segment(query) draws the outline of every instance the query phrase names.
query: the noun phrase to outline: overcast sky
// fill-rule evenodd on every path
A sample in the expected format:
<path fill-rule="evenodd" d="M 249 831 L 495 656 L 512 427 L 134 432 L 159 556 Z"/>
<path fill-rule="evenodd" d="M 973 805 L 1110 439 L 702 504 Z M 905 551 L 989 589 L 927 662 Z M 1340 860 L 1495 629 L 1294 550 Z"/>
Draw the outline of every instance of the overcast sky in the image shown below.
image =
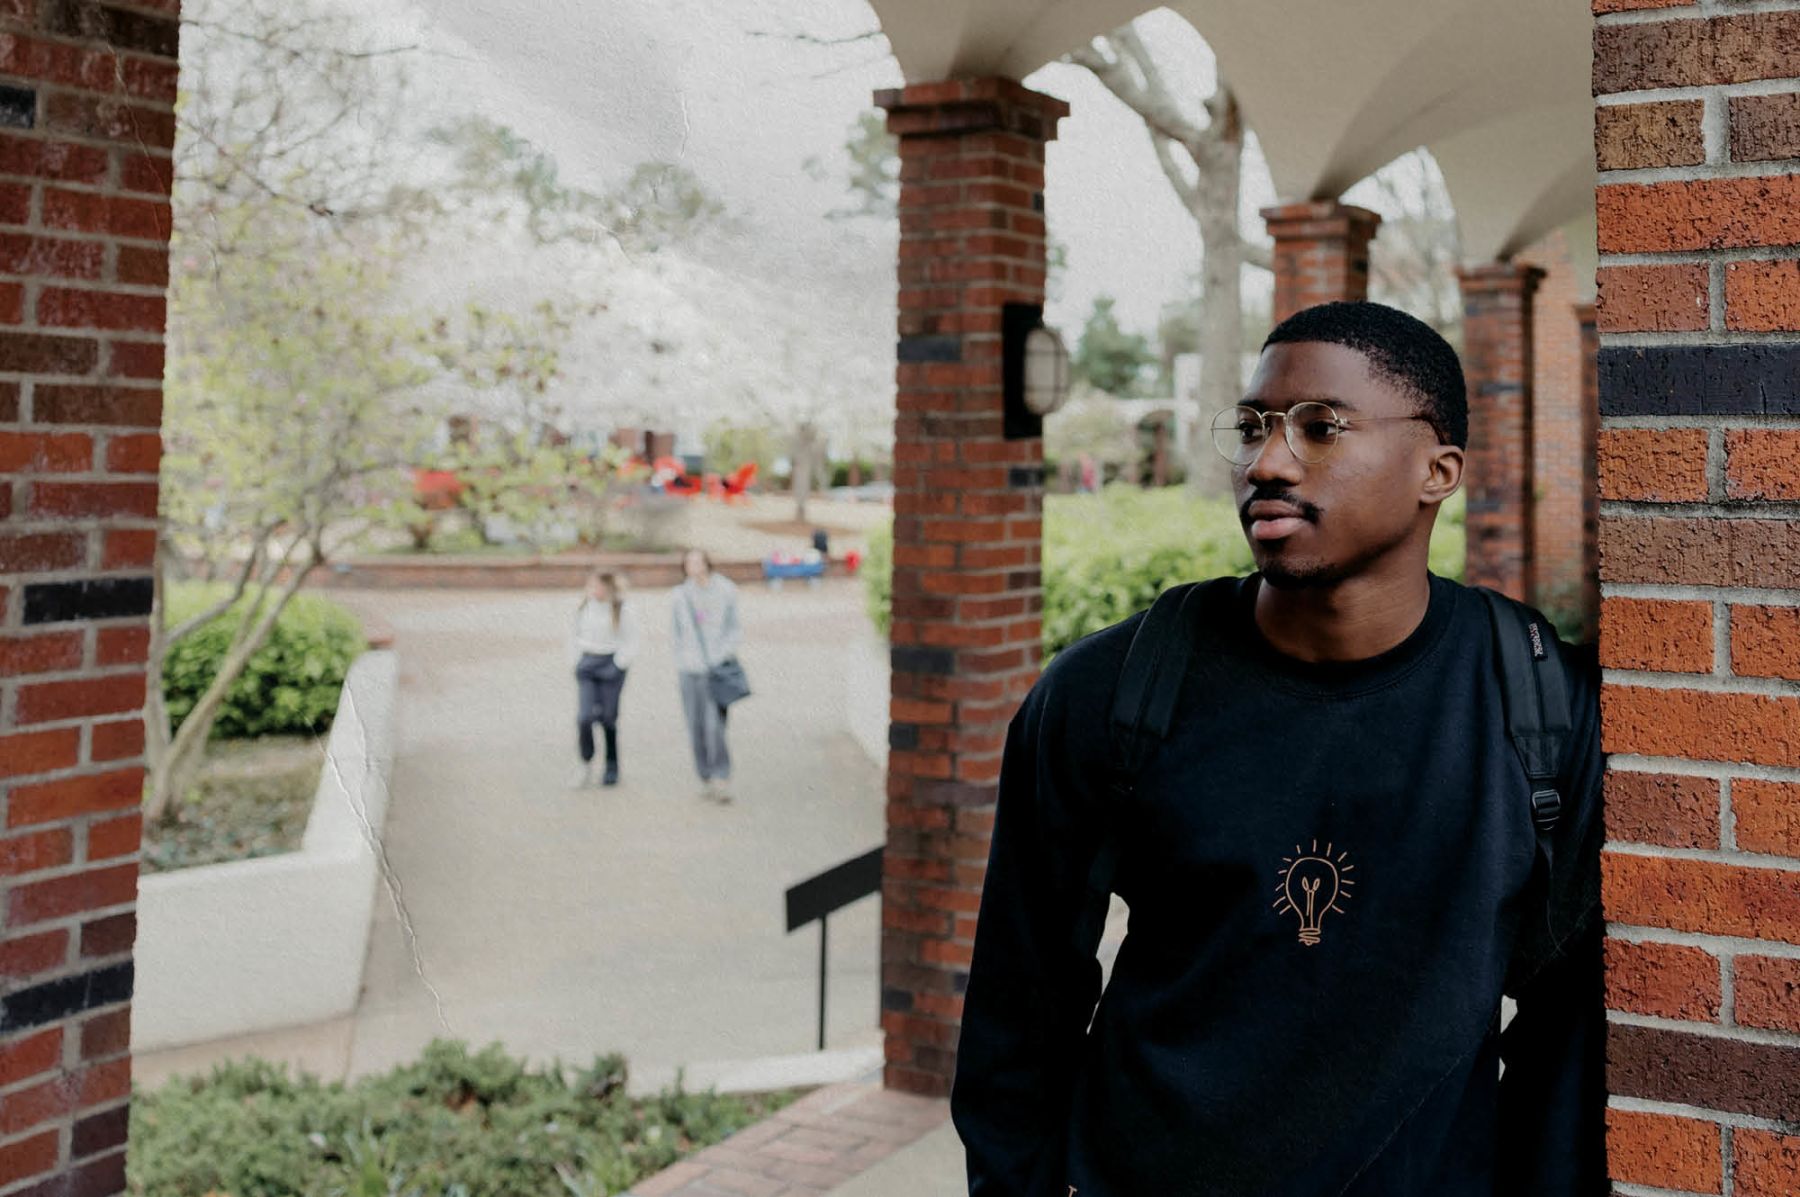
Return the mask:
<path fill-rule="evenodd" d="M 802 40 L 848 37 L 877 27 L 862 0 L 382 0 L 382 21 L 397 37 L 422 46 L 415 77 L 422 122 L 475 110 L 512 127 L 556 156 L 568 180 L 591 185 L 612 184 L 644 160 L 682 161 L 756 230 L 768 258 L 800 289 L 892 288 L 893 229 L 871 220 L 827 221 L 825 212 L 845 205 L 841 142 L 875 89 L 898 84 L 899 72 L 880 41 L 825 47 Z M 1046 200 L 1051 230 L 1070 250 L 1062 298 L 1048 314 L 1074 337 L 1096 294 L 1112 293 L 1126 325 L 1149 333 L 1164 302 L 1185 294 L 1199 258 L 1198 237 L 1159 170 L 1141 121 L 1080 68 L 1051 64 L 1025 82 L 1071 102 L 1074 110 L 1049 150 Z M 1211 89 L 1211 55 L 1182 19 L 1160 11 L 1140 24 L 1171 77 L 1200 95 Z M 1246 208 L 1270 201 L 1267 174 L 1253 154 L 1247 175 Z M 826 181 L 814 180 L 802 166 L 813 155 L 832 168 Z"/>

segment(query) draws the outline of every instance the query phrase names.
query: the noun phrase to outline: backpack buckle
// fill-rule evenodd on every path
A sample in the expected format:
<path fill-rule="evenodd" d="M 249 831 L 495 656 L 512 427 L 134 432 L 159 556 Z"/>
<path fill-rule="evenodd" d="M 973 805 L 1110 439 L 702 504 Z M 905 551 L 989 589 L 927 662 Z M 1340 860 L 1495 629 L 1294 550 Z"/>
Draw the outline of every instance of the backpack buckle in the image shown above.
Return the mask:
<path fill-rule="evenodd" d="M 1532 815 L 1534 825 L 1539 832 L 1546 835 L 1554 831 L 1560 818 L 1562 803 L 1561 795 L 1554 789 L 1535 790 L 1531 795 Z"/>

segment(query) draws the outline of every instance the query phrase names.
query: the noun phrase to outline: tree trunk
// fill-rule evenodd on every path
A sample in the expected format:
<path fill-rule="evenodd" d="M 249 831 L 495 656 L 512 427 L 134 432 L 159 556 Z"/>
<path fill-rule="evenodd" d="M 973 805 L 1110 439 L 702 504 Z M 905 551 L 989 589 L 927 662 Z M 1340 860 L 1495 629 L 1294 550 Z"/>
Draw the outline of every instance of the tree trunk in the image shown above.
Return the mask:
<path fill-rule="evenodd" d="M 145 752 L 147 773 L 152 776 L 164 769 L 170 746 L 171 735 L 163 688 L 163 665 L 168 647 L 165 604 L 166 597 L 165 557 L 160 542 L 152 565 L 153 597 L 146 667 L 145 726 Z"/>
<path fill-rule="evenodd" d="M 815 462 L 818 450 L 817 430 L 810 424 L 803 424 L 795 432 L 791 442 L 791 454 L 792 464 L 791 487 L 795 503 L 795 520 L 804 524 L 808 521 L 807 504 L 813 489 Z"/>
<path fill-rule="evenodd" d="M 145 821 L 150 824 L 165 816 L 175 799 L 187 791 L 202 764 L 205 746 L 231 686 L 241 676 L 251 657 L 263 646 L 282 611 L 318 562 L 314 560 L 293 568 L 292 576 L 272 603 L 268 604 L 245 634 L 239 637 L 227 654 L 210 685 L 176 731 L 150 771 Z M 264 584 L 263 597 L 274 587 L 273 576 Z"/>
<path fill-rule="evenodd" d="M 1241 139 L 1217 146 L 1219 153 L 1206 155 L 1194 195 L 1193 213 L 1204 247 L 1199 339 L 1201 362 L 1194 435 L 1189 441 L 1189 493 L 1211 497 L 1231 495 L 1231 466 L 1213 449 L 1209 427 L 1214 416 L 1242 399 L 1241 363 L 1243 326 L 1241 292 L 1244 245 L 1235 221 L 1241 170 Z"/>

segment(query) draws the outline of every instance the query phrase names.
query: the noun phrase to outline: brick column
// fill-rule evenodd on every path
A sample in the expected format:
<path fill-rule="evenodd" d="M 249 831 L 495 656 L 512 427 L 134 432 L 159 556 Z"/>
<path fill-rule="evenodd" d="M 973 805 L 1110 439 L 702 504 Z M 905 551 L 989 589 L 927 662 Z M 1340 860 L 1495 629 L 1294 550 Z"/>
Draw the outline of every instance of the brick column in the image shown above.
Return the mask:
<path fill-rule="evenodd" d="M 1369 246 L 1382 219 L 1376 212 L 1330 200 L 1279 205 L 1261 210 L 1274 244 L 1272 265 L 1274 278 L 1274 319 L 1277 323 L 1301 309 L 1326 302 L 1367 299 L 1369 278 Z"/>
<path fill-rule="evenodd" d="M 1464 364 L 1468 382 L 1469 446 L 1465 476 L 1467 500 L 1467 583 L 1492 586 L 1520 600 L 1533 598 L 1534 501 L 1533 496 L 1533 293 L 1544 272 L 1536 267 L 1501 262 L 1458 271 L 1464 309 Z"/>
<path fill-rule="evenodd" d="M 1587 303 L 1576 305 L 1575 313 L 1579 336 L 1580 382 L 1578 399 L 1580 404 L 1580 517 L 1581 521 L 1580 558 L 1581 605 L 1585 626 L 1591 634 L 1597 633 L 1599 608 L 1598 541 L 1599 498 L 1597 472 L 1597 445 L 1599 421 L 1598 398 L 1598 363 L 1599 341 L 1596 305 Z"/>
<path fill-rule="evenodd" d="M 0 4 L 0 819 L 0 1187 L 17 1197 L 72 1193 L 101 1197 L 123 1191 L 130 1062 L 128 1040 L 142 777 L 143 707 L 155 528 L 178 23 L 175 2 Z"/>
<path fill-rule="evenodd" d="M 1044 148 L 1068 106 L 1007 79 L 992 78 L 917 85 L 876 95 L 900 141 L 901 166 L 892 647 L 892 690 L 882 945 L 881 1019 L 886 1036 L 886 1086 L 929 1095 L 948 1093 L 1007 722 L 1037 675 L 1041 637 L 1040 539 L 1044 475 L 1041 438 L 1006 440 L 1002 430 L 1001 306 L 1006 302 L 1042 303 L 1046 268 L 1042 188 Z"/>
<path fill-rule="evenodd" d="M 1800 2 L 1747 11 L 1676 9 L 1598 17 L 1593 65 L 1599 127 L 1601 573 L 1604 743 L 1611 755 L 1604 882 L 1608 940 L 1610 1163 L 1617 1181 L 1657 1192 L 1754 1195 L 1800 1192 L 1800 670 L 1800 264 L 1800 99 Z M 1643 6 L 1605 0 L 1598 9 Z"/>

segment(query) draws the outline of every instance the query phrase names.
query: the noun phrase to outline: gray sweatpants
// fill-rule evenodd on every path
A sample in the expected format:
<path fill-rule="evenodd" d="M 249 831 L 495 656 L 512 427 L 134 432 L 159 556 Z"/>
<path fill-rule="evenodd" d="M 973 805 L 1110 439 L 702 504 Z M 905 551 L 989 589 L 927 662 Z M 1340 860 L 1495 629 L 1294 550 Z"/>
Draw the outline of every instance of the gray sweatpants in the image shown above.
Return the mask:
<path fill-rule="evenodd" d="M 724 780 L 730 778 L 731 764 L 726 741 L 726 713 L 712 700 L 706 674 L 682 672 L 678 674 L 683 711 L 689 731 L 697 770 L 703 782 L 714 778 Z"/>

